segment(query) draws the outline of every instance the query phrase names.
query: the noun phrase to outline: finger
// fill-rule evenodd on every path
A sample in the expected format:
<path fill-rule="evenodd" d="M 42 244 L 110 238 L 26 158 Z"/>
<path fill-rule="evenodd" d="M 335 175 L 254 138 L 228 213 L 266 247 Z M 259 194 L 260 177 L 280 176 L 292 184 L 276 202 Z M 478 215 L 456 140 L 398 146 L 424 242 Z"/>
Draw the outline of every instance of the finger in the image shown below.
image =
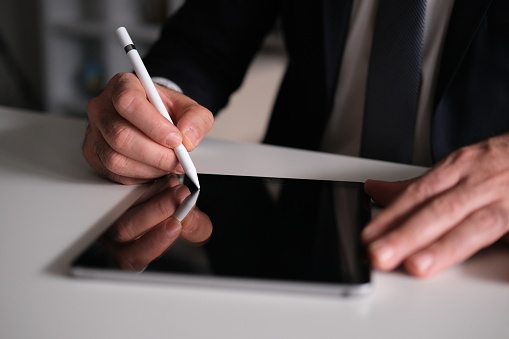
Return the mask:
<path fill-rule="evenodd" d="M 117 261 L 117 263 L 122 269 L 132 271 L 141 271 L 149 264 L 164 253 L 175 241 L 179 237 L 182 228 L 181 223 L 171 217 L 157 225 L 134 242 L 123 244 L 117 244 L 110 247 L 113 254 Z"/>
<path fill-rule="evenodd" d="M 207 215 L 195 207 L 190 212 L 187 217 L 183 220 L 182 225 L 183 229 L 181 235 L 183 238 L 189 242 L 198 244 L 206 241 L 210 238 L 213 229 L 211 220 Z"/>
<path fill-rule="evenodd" d="M 163 173 L 168 173 L 175 170 L 178 164 L 178 160 L 175 155 L 174 151 L 155 142 L 148 137 L 126 120 L 118 116 L 113 115 L 111 116 L 106 115 L 102 118 L 102 122 L 98 127 L 104 139 L 111 149 L 116 152 L 111 152 L 105 153 L 111 157 L 103 159 L 106 163 L 106 167 L 115 173 L 122 175 L 128 175 L 129 171 L 134 169 L 119 161 L 124 159 L 110 156 L 118 154 L 158 170 Z M 151 175 L 145 172 L 144 176 Z"/>
<path fill-rule="evenodd" d="M 459 225 L 430 246 L 410 256 L 405 262 L 405 266 L 408 272 L 416 276 L 423 277 L 428 277 L 438 273 L 449 267 L 459 263 L 465 260 L 481 249 L 493 243 L 501 237 L 508 230 L 509 218 L 507 214 L 507 210 L 498 205 L 494 204 L 478 210 L 467 218 Z"/>
<path fill-rule="evenodd" d="M 165 102 L 171 114 L 174 118 L 178 128 L 182 133 L 182 142 L 188 151 L 192 151 L 201 141 L 204 137 L 212 128 L 214 120 L 212 113 L 207 109 L 184 95 L 180 93 L 166 89 L 166 91 L 172 93 L 171 102 L 168 96 L 162 96 L 166 99 Z"/>
<path fill-rule="evenodd" d="M 417 180 L 409 184 L 399 196 L 386 208 L 382 211 L 367 225 L 362 234 L 362 238 L 365 243 L 370 243 L 403 222 L 404 220 L 429 199 L 451 188 L 457 184 L 461 178 L 461 174 L 457 169 L 452 166 L 438 166 Z"/>
<path fill-rule="evenodd" d="M 142 162 L 129 157 L 113 149 L 106 141 L 101 140 L 96 143 L 96 149 L 97 155 L 104 167 L 111 173 L 117 176 L 138 179 L 148 180 L 166 175 L 171 171 L 167 169 L 164 170 L 154 167 Z"/>
<path fill-rule="evenodd" d="M 147 201 L 132 208 L 125 212 L 114 224 L 108 232 L 108 237 L 114 241 L 122 243 L 132 241 L 139 237 L 155 226 L 172 216 L 178 206 L 190 193 L 188 188 L 184 185 L 180 185 L 171 189 L 163 191 Z"/>
<path fill-rule="evenodd" d="M 390 270 L 396 267 L 408 256 L 416 251 L 421 249 L 435 241 L 451 229 L 457 226 L 473 212 L 481 209 L 493 203 L 493 198 L 498 199 L 497 188 L 499 180 L 491 180 L 482 185 L 471 185 L 464 183 L 444 193 L 425 204 L 406 219 L 396 228 L 381 237 L 369 246 L 369 250 L 374 266 L 382 270 Z"/>
<path fill-rule="evenodd" d="M 419 179 L 417 178 L 407 180 L 394 182 L 381 181 L 377 180 L 367 180 L 364 186 L 365 192 L 373 199 L 376 204 L 383 207 L 388 205 L 407 188 L 407 186 L 417 180 Z"/>
<path fill-rule="evenodd" d="M 111 93 L 112 101 L 116 111 L 125 119 L 135 126 L 144 134 L 149 138 L 159 144 L 173 149 L 182 143 L 182 139 L 180 131 L 168 120 L 157 111 L 153 104 L 151 104 L 141 83 L 137 77 L 131 73 L 120 73 L 115 76 L 111 82 L 113 84 Z"/>
<path fill-rule="evenodd" d="M 127 176 L 110 171 L 105 164 L 109 163 L 109 159 L 114 160 L 110 163 L 113 164 L 118 160 L 107 158 L 106 152 L 111 151 L 113 156 L 113 150 L 108 146 L 106 142 L 98 132 L 93 136 L 93 129 L 89 126 L 87 129 L 86 136 L 82 148 L 83 155 L 92 168 L 100 175 L 110 180 L 127 185 L 139 184 L 144 183 L 148 180 L 154 177 L 157 177 L 160 171 L 150 168 L 145 168 L 145 165 L 134 162 L 126 165 L 135 173 L 147 173 L 147 171 L 152 171 L 152 174 L 149 173 L 145 175 L 133 175 L 133 173 L 125 173 Z M 138 166 L 144 167 L 146 170 L 138 169 Z M 119 156 L 120 158 L 120 155 L 115 155 L 112 157 Z"/>

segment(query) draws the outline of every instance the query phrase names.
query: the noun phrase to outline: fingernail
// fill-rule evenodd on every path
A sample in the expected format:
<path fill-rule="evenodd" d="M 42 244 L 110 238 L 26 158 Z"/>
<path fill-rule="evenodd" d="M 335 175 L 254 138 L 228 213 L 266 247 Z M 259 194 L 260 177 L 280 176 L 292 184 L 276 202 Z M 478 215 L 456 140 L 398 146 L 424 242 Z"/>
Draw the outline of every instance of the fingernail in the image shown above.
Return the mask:
<path fill-rule="evenodd" d="M 182 143 L 182 138 L 180 134 L 176 133 L 169 133 L 167 137 L 165 142 L 167 147 L 174 148 L 178 146 Z"/>
<path fill-rule="evenodd" d="M 426 273 L 431 267 L 434 261 L 433 255 L 429 253 L 422 253 L 418 255 L 412 260 L 415 267 L 421 274 Z"/>
<path fill-rule="evenodd" d="M 191 144 L 193 149 L 195 147 L 199 140 L 198 134 L 196 132 L 192 127 L 190 127 L 183 132 L 183 137 L 187 139 L 187 141 Z"/>
<path fill-rule="evenodd" d="M 181 223 L 177 220 L 173 218 L 170 218 L 167 223 L 165 229 L 169 237 L 174 237 L 180 233 L 182 229 Z"/>
<path fill-rule="evenodd" d="M 384 240 L 380 240 L 375 242 L 369 247 L 370 252 L 375 259 L 379 263 L 383 266 L 387 266 L 390 262 L 394 255 L 394 251 L 392 247 L 387 244 Z"/>

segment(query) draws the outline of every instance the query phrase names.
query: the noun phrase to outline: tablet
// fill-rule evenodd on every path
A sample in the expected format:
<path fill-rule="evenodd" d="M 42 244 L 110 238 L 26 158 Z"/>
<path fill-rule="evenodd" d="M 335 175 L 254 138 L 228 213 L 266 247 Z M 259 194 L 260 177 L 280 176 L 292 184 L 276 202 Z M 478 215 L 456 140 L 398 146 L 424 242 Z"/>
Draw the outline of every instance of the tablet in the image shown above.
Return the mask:
<path fill-rule="evenodd" d="M 281 292 L 325 294 L 338 296 L 361 295 L 371 290 L 371 271 L 366 251 L 360 240 L 360 233 L 371 217 L 370 199 L 364 192 L 363 183 L 319 180 L 200 174 L 201 189 L 197 190 L 189 180 L 170 175 L 155 182 L 140 199 L 130 208 L 72 263 L 71 272 L 74 277 L 125 280 L 194 286 Z M 180 230 L 176 219 L 182 221 Z"/>

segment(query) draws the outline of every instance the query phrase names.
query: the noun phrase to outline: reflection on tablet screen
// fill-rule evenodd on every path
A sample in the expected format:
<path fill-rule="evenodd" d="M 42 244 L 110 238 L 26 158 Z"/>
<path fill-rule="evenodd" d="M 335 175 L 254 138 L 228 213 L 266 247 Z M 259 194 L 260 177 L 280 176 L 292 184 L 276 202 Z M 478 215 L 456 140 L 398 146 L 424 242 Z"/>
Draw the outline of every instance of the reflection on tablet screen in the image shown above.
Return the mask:
<path fill-rule="evenodd" d="M 74 276 L 177 283 L 189 285 L 232 287 L 342 295 L 347 294 L 363 294 L 370 287 L 370 269 L 365 250 L 360 241 L 360 232 L 370 219 L 370 201 L 364 192 L 362 183 L 314 180 L 200 174 L 201 190 L 197 190 L 187 178 L 183 183 L 175 175 L 160 179 L 85 252 L 73 264 L 71 270 Z M 177 222 L 170 217 L 180 219 L 185 230 L 178 236 L 171 237 L 171 226 Z"/>

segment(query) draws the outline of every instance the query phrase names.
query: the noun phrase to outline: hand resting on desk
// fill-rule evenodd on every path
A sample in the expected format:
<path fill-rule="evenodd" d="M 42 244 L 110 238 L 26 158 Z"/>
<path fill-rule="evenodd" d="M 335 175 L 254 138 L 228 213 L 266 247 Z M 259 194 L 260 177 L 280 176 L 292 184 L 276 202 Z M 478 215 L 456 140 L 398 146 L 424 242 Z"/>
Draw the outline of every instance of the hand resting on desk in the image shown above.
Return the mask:
<path fill-rule="evenodd" d="M 474 145 L 457 150 L 421 177 L 399 182 L 366 181 L 365 190 L 380 206 L 388 206 L 364 230 L 363 239 L 368 244 L 373 266 L 381 270 L 391 270 L 403 263 L 408 272 L 416 276 L 425 277 L 436 274 L 453 265 L 463 261 L 481 249 L 504 237 L 508 238 L 509 221 L 509 133 L 483 141 Z"/>

